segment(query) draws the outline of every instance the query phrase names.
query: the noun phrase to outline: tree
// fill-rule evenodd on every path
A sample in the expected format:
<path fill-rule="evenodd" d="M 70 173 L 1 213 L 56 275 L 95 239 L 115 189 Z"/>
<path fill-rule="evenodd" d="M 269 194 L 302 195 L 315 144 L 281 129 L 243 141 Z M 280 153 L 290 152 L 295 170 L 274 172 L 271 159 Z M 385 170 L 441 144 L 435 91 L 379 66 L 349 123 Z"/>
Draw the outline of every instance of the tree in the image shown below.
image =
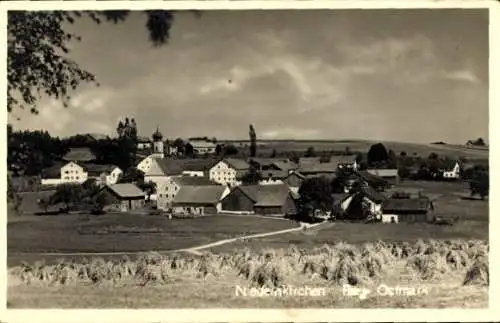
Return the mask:
<path fill-rule="evenodd" d="M 50 200 L 50 204 L 53 205 L 61 203 L 65 205 L 67 210 L 73 205 L 82 201 L 85 196 L 84 191 L 81 185 L 77 184 L 61 184 L 56 187 L 55 193 L 51 196 Z"/>
<path fill-rule="evenodd" d="M 430 160 L 437 160 L 439 156 L 438 155 L 437 153 L 433 152 L 428 156 L 429 161 Z"/>
<path fill-rule="evenodd" d="M 471 196 L 478 195 L 483 199 L 487 196 L 489 195 L 489 176 L 488 172 L 484 171 L 477 171 L 473 176 L 473 177 L 470 181 L 470 186 Z"/>
<path fill-rule="evenodd" d="M 89 17 L 96 23 L 107 21 L 117 23 L 126 19 L 130 11 L 118 10 L 110 11 L 8 11 L 7 38 L 7 75 L 8 79 L 7 98 L 7 108 L 9 112 L 14 110 L 27 108 L 34 114 L 38 113 L 37 104 L 42 94 L 61 100 L 66 108 L 70 99 L 70 92 L 76 90 L 82 82 L 90 82 L 98 85 L 96 78 L 92 73 L 83 69 L 75 62 L 65 57 L 70 51 L 68 43 L 73 40 L 81 40 L 80 36 L 68 32 L 63 28 L 67 24 L 73 24 L 75 20 L 84 16 Z M 149 38 L 156 47 L 167 43 L 169 38 L 174 16 L 173 12 L 160 10 L 145 11 L 146 21 L 146 27 L 149 32 Z"/>
<path fill-rule="evenodd" d="M 185 150 L 185 143 L 181 138 L 177 138 L 173 141 L 172 146 L 176 148 L 178 153 L 183 154 L 184 154 Z"/>
<path fill-rule="evenodd" d="M 277 150 L 275 149 L 273 149 L 270 155 L 270 158 L 276 158 L 277 156 Z"/>
<path fill-rule="evenodd" d="M 316 157 L 316 153 L 314 147 L 311 146 L 307 148 L 305 155 L 305 157 Z"/>
<path fill-rule="evenodd" d="M 193 146 L 189 142 L 185 144 L 184 149 L 184 154 L 189 157 L 194 157 L 195 154 Z"/>
<path fill-rule="evenodd" d="M 290 161 L 291 161 L 296 164 L 299 164 L 300 162 L 300 158 L 296 152 L 294 150 L 291 154 Z"/>
<path fill-rule="evenodd" d="M 44 211 L 44 213 L 47 213 L 50 206 L 51 206 L 51 202 L 50 199 L 44 198 L 43 198 L 39 200 L 38 199 L 37 203 Z"/>
<path fill-rule="evenodd" d="M 322 155 L 320 158 L 319 162 L 322 163 L 329 163 L 331 160 L 331 156 L 332 158 L 331 154 L 327 153 L 323 154 Z"/>
<path fill-rule="evenodd" d="M 138 185 L 138 187 L 144 191 L 147 195 L 147 199 L 150 200 L 151 196 L 152 195 L 156 193 L 156 185 L 155 183 L 150 181 L 146 182 L 143 181 L 143 182 Z"/>
<path fill-rule="evenodd" d="M 7 177 L 7 194 L 8 214 L 11 214 L 16 215 L 20 215 L 22 212 L 21 208 L 22 198 L 19 194 L 18 190 L 16 188 L 13 184 L 12 181 L 10 173 Z"/>
<path fill-rule="evenodd" d="M 249 169 L 240 179 L 244 185 L 255 185 L 259 183 L 263 178 L 262 175 L 258 169 L 252 164 L 251 165 Z"/>
<path fill-rule="evenodd" d="M 382 143 L 378 143 L 373 145 L 372 145 L 369 150 L 367 156 L 367 161 L 370 166 L 385 162 L 387 161 L 389 156 L 388 155 L 387 149 L 385 147 Z"/>
<path fill-rule="evenodd" d="M 404 157 L 402 158 L 407 157 L 407 153 L 405 151 L 401 151 L 400 156 L 400 157 Z"/>
<path fill-rule="evenodd" d="M 229 156 L 233 155 L 237 155 L 239 152 L 237 148 L 234 145 L 230 144 L 229 144 L 224 147 L 224 155 Z"/>
<path fill-rule="evenodd" d="M 223 152 L 223 148 L 222 145 L 218 144 L 216 146 L 215 153 L 217 156 L 221 156 Z"/>
<path fill-rule="evenodd" d="M 121 175 L 118 181 L 118 183 L 129 183 L 140 184 L 144 182 L 144 173 L 140 170 L 135 167 L 131 167 L 126 169 L 125 170 Z"/>
<path fill-rule="evenodd" d="M 252 124 L 250 124 L 249 127 L 250 146 L 250 157 L 256 157 L 257 145 L 257 139 L 255 130 Z"/>
<path fill-rule="evenodd" d="M 316 209 L 324 213 L 333 209 L 334 201 L 332 193 L 333 193 L 330 181 L 324 177 L 315 177 L 306 179 L 303 181 L 299 189 L 298 211 L 303 217 L 314 216 Z"/>

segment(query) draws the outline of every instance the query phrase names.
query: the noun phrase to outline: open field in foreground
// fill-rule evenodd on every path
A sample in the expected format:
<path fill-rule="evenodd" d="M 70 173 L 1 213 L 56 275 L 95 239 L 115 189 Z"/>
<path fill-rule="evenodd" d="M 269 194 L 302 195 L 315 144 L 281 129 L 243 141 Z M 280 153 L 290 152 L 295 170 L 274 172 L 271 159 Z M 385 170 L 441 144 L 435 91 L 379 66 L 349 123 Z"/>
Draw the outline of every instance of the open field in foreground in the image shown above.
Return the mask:
<path fill-rule="evenodd" d="M 270 140 L 268 141 L 262 141 L 258 142 L 258 154 L 270 155 L 274 149 L 278 152 L 286 152 L 293 151 L 302 152 L 306 151 L 308 147 L 314 147 L 315 151 L 345 151 L 347 146 L 352 151 L 367 153 L 371 146 L 379 141 L 359 140 L 349 140 L 337 141 L 319 140 L 315 141 L 299 140 L 295 141 L 291 140 L 280 140 L 274 141 Z M 488 159 L 489 149 L 481 147 L 476 148 L 458 145 L 443 145 L 395 142 L 383 141 L 384 146 L 388 149 L 392 149 L 398 156 L 403 150 L 409 155 L 417 154 L 422 157 L 427 157 L 430 153 L 434 152 L 441 156 L 447 156 L 451 158 L 456 158 L 463 157 L 473 159 Z M 242 144 L 249 144 L 248 141 Z"/>
<path fill-rule="evenodd" d="M 377 242 L 358 246 L 344 244 L 328 245 L 308 251 L 292 247 L 285 249 L 267 249 L 256 252 L 246 250 L 221 255 L 207 254 L 200 256 L 182 254 L 167 256 L 150 253 L 135 261 L 125 260 L 112 262 L 96 259 L 86 263 L 62 262 L 56 265 L 45 265 L 41 263 L 16 267 L 9 270 L 8 304 L 9 308 L 107 308 L 126 307 L 130 308 L 249 307 L 333 307 L 338 308 L 359 307 L 366 308 L 387 307 L 400 308 L 487 307 L 489 278 L 488 261 L 488 245 L 480 241 L 419 241 L 413 244 L 405 243 L 401 244 Z M 371 292 L 365 297 L 343 295 L 343 288 L 347 283 Z M 316 289 L 314 293 L 303 296 L 283 293 L 285 287 L 300 288 L 307 287 Z M 254 288 L 258 291 L 266 288 L 276 294 L 259 297 L 245 296 L 245 288 Z M 401 288 L 392 295 L 380 285 Z"/>
<path fill-rule="evenodd" d="M 246 235 L 298 227 L 296 223 L 279 219 L 271 219 L 258 217 L 210 216 L 188 219 L 169 219 L 165 217 L 156 216 L 125 214 L 108 214 L 100 216 L 76 215 L 20 217 L 8 223 L 7 235 L 8 257 L 8 266 L 25 261 L 33 261 L 45 258 L 42 253 L 103 252 L 127 252 L 173 250 L 191 247 L 225 239 Z M 55 256 L 48 256 L 54 260 L 61 257 Z"/>

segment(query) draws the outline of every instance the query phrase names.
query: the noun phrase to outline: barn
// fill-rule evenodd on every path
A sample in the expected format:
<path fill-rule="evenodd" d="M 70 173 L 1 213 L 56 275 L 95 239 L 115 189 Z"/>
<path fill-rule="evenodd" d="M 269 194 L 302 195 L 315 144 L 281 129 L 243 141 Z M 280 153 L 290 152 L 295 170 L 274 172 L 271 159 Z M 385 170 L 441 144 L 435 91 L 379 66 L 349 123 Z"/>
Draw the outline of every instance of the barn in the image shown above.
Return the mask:
<path fill-rule="evenodd" d="M 236 187 L 222 200 L 222 209 L 225 211 L 247 213 L 253 213 L 265 215 L 292 215 L 296 214 L 296 207 L 293 194 L 292 193 L 287 185 L 278 184 L 274 185 L 244 185 Z"/>
<path fill-rule="evenodd" d="M 98 195 L 104 195 L 105 201 L 105 205 L 104 209 L 108 211 L 126 212 L 132 210 L 143 207 L 144 206 L 146 193 L 139 188 L 135 185 L 131 183 L 119 183 L 121 184 L 105 185 Z"/>
<path fill-rule="evenodd" d="M 193 215 L 216 214 L 221 212 L 221 199 L 225 197 L 229 192 L 229 187 L 218 185 L 210 185 L 208 186 L 189 186 L 181 187 L 180 189 L 172 201 L 173 213 L 184 215 Z"/>
<path fill-rule="evenodd" d="M 434 209 L 433 204 L 429 198 L 423 198 L 396 199 L 392 198 L 387 200 L 382 203 L 382 210 L 383 214 L 397 215 L 398 222 L 427 222 L 429 217 L 428 213 Z"/>

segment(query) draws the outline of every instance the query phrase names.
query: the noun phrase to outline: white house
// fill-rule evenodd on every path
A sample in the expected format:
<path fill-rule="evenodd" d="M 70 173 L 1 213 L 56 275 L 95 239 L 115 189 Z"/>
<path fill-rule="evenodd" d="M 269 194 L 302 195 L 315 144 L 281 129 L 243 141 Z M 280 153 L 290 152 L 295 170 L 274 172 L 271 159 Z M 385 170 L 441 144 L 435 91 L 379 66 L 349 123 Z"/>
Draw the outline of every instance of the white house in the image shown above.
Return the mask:
<path fill-rule="evenodd" d="M 445 164 L 441 169 L 443 176 L 444 179 L 459 179 L 460 177 L 460 166 L 459 162 L 455 161 L 451 161 L 453 162 L 445 162 Z"/>
<path fill-rule="evenodd" d="M 150 149 L 153 147 L 153 143 L 152 140 L 147 137 L 143 137 L 141 136 L 137 138 L 137 149 L 139 150 Z"/>
<path fill-rule="evenodd" d="M 69 162 L 61 167 L 58 178 L 55 176 L 47 178 L 42 178 L 41 183 L 43 185 L 56 185 L 68 183 L 83 183 L 91 178 L 96 179 L 96 183 L 99 185 L 109 184 L 116 184 L 123 171 L 118 167 L 113 165 L 84 164 L 80 165 L 74 162 Z"/>
<path fill-rule="evenodd" d="M 239 159 L 229 158 L 225 158 L 214 165 L 209 171 L 209 179 L 213 181 L 222 185 L 226 185 L 232 187 L 236 186 L 240 184 L 239 177 L 245 174 L 245 172 L 249 170 L 249 165 L 246 161 Z"/>
<path fill-rule="evenodd" d="M 266 171 L 261 171 L 262 180 L 259 181 L 259 185 L 275 185 L 284 184 L 284 180 L 289 176 L 289 174 L 287 170 L 278 170 L 280 171 L 273 170 L 270 170 Z"/>
<path fill-rule="evenodd" d="M 172 202 L 179 191 L 182 187 L 201 186 L 210 186 L 219 185 L 205 177 L 193 176 L 177 175 L 175 176 L 171 176 L 165 183 L 164 189 L 159 192 L 156 197 L 158 209 L 167 210 L 172 207 Z"/>
<path fill-rule="evenodd" d="M 207 154 L 215 153 L 217 145 L 214 143 L 209 141 L 201 140 L 191 140 L 193 141 L 189 141 L 189 142 L 192 146 L 195 153 L 202 154 L 209 153 Z"/>

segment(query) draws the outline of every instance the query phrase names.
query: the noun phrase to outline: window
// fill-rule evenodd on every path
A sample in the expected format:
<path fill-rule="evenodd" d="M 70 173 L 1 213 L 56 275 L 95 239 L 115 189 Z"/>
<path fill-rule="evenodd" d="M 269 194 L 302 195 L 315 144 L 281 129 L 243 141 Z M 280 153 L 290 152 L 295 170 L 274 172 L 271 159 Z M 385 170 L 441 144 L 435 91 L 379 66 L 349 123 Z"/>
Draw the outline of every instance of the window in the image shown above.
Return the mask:
<path fill-rule="evenodd" d="M 63 173 L 68 174 L 69 174 L 69 171 L 67 170 Z"/>

